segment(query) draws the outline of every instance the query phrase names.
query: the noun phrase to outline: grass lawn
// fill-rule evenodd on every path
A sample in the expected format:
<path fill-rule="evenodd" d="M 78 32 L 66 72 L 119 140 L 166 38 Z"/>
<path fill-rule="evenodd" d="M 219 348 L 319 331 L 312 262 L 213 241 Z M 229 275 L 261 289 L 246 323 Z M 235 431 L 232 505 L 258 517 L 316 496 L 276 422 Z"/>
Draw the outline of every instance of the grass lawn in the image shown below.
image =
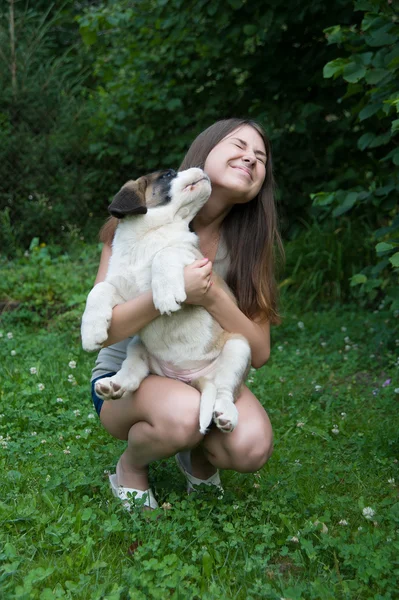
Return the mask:
<path fill-rule="evenodd" d="M 0 462 L 2 475 L 0 485 L 0 598 L 4 599 L 165 600 L 264 599 L 364 599 L 385 600 L 399 598 L 399 499 L 398 495 L 399 353 L 398 317 L 382 309 L 375 313 L 352 307 L 294 314 L 287 308 L 282 326 L 273 329 L 272 356 L 267 366 L 250 374 L 248 383 L 269 413 L 275 433 L 275 452 L 267 465 L 257 474 L 222 473 L 225 494 L 221 501 L 211 490 L 186 497 L 183 479 L 172 458 L 151 465 L 151 482 L 159 502 L 166 506 L 148 515 L 125 513 L 109 492 L 106 471 L 112 470 L 124 446 L 102 430 L 92 406 L 89 391 L 90 370 L 95 357 L 80 350 L 79 321 L 94 272 L 93 252 L 73 261 L 66 257 L 54 259 L 37 249 L 36 258 L 27 257 L 14 264 L 2 263 L 2 287 L 13 284 L 13 299 L 24 302 L 17 311 L 3 313 L 0 343 L 1 373 Z"/>

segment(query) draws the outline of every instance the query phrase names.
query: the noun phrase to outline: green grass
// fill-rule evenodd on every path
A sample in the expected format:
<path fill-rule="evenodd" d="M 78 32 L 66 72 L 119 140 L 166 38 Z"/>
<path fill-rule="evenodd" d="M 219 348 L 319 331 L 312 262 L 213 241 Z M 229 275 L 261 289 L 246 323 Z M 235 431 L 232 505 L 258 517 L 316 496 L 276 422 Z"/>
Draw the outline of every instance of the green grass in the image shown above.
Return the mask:
<path fill-rule="evenodd" d="M 398 318 L 386 311 L 368 313 L 355 307 L 336 307 L 324 312 L 303 312 L 286 308 L 282 326 L 273 329 L 272 356 L 267 366 L 250 374 L 249 384 L 269 413 L 275 433 L 275 452 L 267 465 L 257 474 L 221 473 L 226 495 L 220 500 L 209 490 L 187 497 L 183 480 L 172 458 L 150 465 L 151 482 L 160 503 L 170 503 L 171 507 L 150 514 L 127 514 L 110 494 L 105 471 L 113 469 L 124 445 L 102 430 L 91 403 L 89 391 L 90 372 L 94 357 L 80 350 L 79 320 L 92 276 L 94 249 L 75 257 L 43 259 L 39 277 L 36 263 L 29 257 L 2 266 L 3 287 L 14 280 L 17 272 L 24 274 L 23 281 L 12 289 L 12 299 L 24 301 L 18 310 L 3 314 L 0 343 L 1 376 L 0 461 L 2 476 L 0 486 L 0 597 L 5 600 L 66 598 L 88 600 L 204 599 L 363 599 L 386 600 L 399 597 L 399 510 L 398 481 L 399 347 Z M 26 291 L 35 281 L 49 291 L 51 311 Z M 368 520 L 362 510 L 370 506 L 375 514 Z"/>

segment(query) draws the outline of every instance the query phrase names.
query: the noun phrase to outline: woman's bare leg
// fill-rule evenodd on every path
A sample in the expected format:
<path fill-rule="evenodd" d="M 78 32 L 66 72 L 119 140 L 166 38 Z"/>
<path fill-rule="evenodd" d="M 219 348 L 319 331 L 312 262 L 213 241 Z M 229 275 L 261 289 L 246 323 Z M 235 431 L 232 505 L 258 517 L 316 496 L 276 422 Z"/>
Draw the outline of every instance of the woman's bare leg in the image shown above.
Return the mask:
<path fill-rule="evenodd" d="M 191 448 L 199 444 L 203 438 L 199 431 L 199 394 L 197 390 L 179 381 L 157 376 L 149 376 L 142 383 L 136 392 L 114 401 L 105 401 L 101 409 L 100 418 L 105 429 L 114 437 L 127 440 L 128 444 L 117 465 L 118 482 L 122 485 L 142 490 L 148 489 L 148 464 L 154 460 L 171 456 L 183 449 Z"/>
<path fill-rule="evenodd" d="M 265 410 L 249 389 L 244 387 L 243 392 L 235 403 L 239 414 L 237 427 L 230 433 L 223 433 L 214 427 L 206 436 L 203 441 L 196 449 L 191 452 L 193 475 L 200 478 L 207 478 L 215 471 L 215 467 L 223 469 L 230 469 L 241 472 L 254 472 L 261 468 L 272 454 L 273 446 L 273 435 L 270 420 Z"/>

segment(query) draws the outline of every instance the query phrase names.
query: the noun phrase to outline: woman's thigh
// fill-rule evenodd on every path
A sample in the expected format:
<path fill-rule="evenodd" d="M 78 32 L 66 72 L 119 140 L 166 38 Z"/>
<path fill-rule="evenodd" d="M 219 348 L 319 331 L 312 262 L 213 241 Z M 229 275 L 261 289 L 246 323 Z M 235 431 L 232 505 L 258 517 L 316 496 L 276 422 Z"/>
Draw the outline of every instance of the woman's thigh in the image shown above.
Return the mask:
<path fill-rule="evenodd" d="M 273 434 L 270 420 L 265 410 L 258 400 L 248 388 L 244 387 L 242 392 L 236 402 L 238 413 L 238 424 L 232 433 L 223 433 L 214 427 L 204 438 L 204 447 L 212 463 L 219 468 L 236 470 L 242 472 L 253 472 L 262 467 L 271 455 L 273 448 Z"/>
<path fill-rule="evenodd" d="M 173 379 L 150 375 L 141 384 L 136 392 L 127 394 L 120 399 L 113 401 L 104 401 L 100 414 L 101 423 L 110 434 L 119 439 L 127 440 L 129 431 L 134 424 L 143 421 L 170 434 L 176 428 L 183 428 L 198 433 L 197 444 L 201 439 L 199 432 L 199 392 L 187 384 Z"/>

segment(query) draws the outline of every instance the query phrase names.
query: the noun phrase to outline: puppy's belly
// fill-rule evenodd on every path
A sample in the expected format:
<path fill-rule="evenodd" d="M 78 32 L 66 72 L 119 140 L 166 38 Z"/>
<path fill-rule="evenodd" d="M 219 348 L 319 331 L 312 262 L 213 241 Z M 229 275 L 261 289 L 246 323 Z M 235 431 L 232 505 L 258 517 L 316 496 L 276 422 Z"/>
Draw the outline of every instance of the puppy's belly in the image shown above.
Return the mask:
<path fill-rule="evenodd" d="M 203 367 L 204 363 L 213 360 L 220 354 L 221 348 L 217 341 L 224 331 L 203 307 L 184 305 L 182 309 L 171 315 L 160 316 L 153 321 L 140 332 L 140 336 L 149 353 L 159 360 L 168 362 L 182 369 L 191 369 Z"/>

